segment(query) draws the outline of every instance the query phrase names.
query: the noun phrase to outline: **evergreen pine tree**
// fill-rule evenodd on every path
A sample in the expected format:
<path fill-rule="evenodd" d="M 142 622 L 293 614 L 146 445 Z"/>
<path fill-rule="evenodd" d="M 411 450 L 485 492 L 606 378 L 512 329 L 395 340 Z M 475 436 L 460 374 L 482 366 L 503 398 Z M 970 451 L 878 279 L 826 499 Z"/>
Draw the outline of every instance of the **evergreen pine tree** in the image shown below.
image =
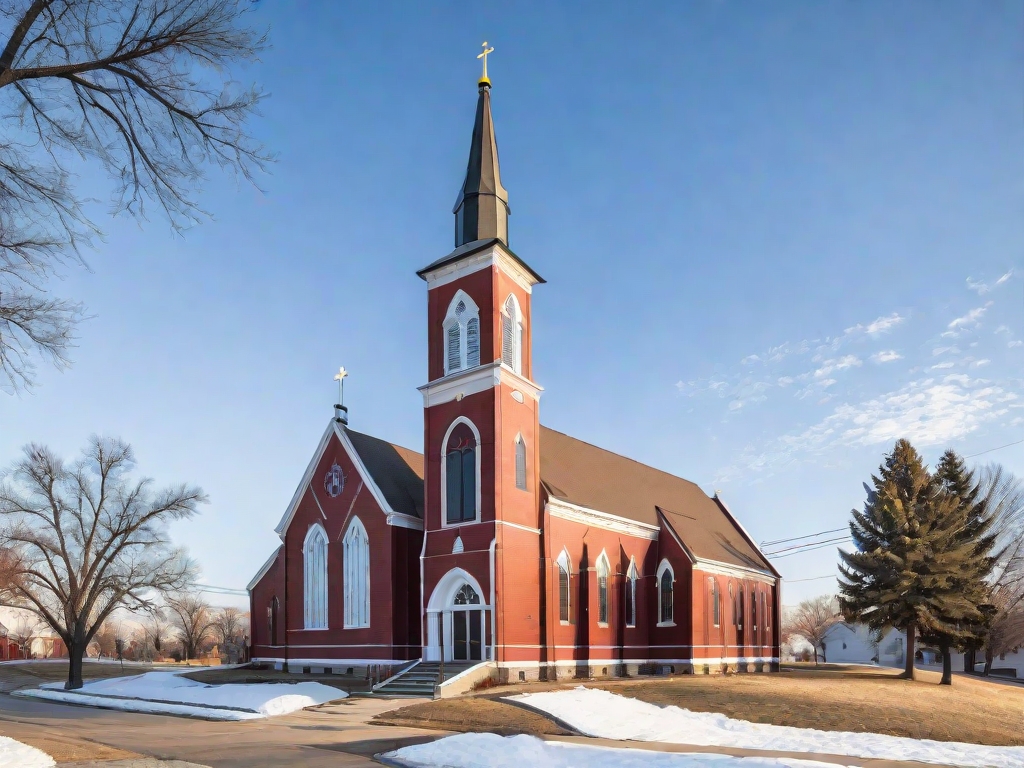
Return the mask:
<path fill-rule="evenodd" d="M 994 518 L 978 483 L 961 457 L 952 450 L 946 450 L 936 469 L 934 477 L 940 493 L 944 495 L 950 507 L 948 524 L 953 535 L 947 542 L 947 552 L 953 569 L 951 587 L 937 609 L 938 621 L 929 627 L 922 627 L 922 639 L 940 648 L 943 660 L 942 684 L 951 684 L 951 649 L 961 650 L 966 653 L 981 646 L 985 641 L 995 610 L 992 600 L 989 578 L 998 558 L 994 550 L 997 537 L 994 528 Z"/>
<path fill-rule="evenodd" d="M 914 679 L 915 642 L 919 631 L 927 633 L 954 633 L 960 617 L 973 616 L 967 601 L 957 598 L 958 574 L 974 546 L 959 539 L 966 521 L 964 510 L 930 475 L 919 454 L 907 440 L 900 439 L 873 477 L 863 512 L 854 511 L 850 527 L 856 552 L 842 552 L 840 588 L 844 613 L 848 619 L 862 621 L 878 633 L 890 626 L 905 631 L 907 639 L 905 677 Z"/>

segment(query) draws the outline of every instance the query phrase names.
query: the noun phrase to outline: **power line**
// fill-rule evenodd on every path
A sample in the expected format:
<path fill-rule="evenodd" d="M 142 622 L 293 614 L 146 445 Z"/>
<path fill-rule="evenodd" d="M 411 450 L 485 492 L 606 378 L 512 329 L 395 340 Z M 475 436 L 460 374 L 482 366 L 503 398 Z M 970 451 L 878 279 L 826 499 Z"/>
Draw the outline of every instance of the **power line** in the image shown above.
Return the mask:
<path fill-rule="evenodd" d="M 845 527 L 824 531 L 813 534 L 783 539 L 774 541 L 763 542 L 759 545 L 763 548 L 767 548 L 776 545 L 804 539 L 813 538 L 830 533 L 834 533 L 849 530 Z"/>
<path fill-rule="evenodd" d="M 784 552 L 809 548 L 813 548 L 819 545 L 841 542 L 850 539 L 849 533 L 847 535 L 826 540 L 816 541 L 784 548 L 766 554 L 766 556 L 774 556 Z"/>
<path fill-rule="evenodd" d="M 791 551 L 777 556 L 771 556 L 779 559 L 795 555 L 800 554 L 835 545 L 835 543 L 839 543 L 852 540 L 852 537 L 845 537 L 847 538 L 837 540 L 836 542 L 826 542 L 816 546 L 813 546 L 795 551 Z"/>
<path fill-rule="evenodd" d="M 833 574 L 821 576 L 808 578 L 789 580 L 783 579 L 788 584 L 821 580 L 826 579 L 837 579 L 838 575 Z"/>
<path fill-rule="evenodd" d="M 963 457 L 964 459 L 968 459 L 987 454 L 1008 447 L 1024 443 L 1024 439 L 1017 441 L 983 451 L 978 453 Z"/>

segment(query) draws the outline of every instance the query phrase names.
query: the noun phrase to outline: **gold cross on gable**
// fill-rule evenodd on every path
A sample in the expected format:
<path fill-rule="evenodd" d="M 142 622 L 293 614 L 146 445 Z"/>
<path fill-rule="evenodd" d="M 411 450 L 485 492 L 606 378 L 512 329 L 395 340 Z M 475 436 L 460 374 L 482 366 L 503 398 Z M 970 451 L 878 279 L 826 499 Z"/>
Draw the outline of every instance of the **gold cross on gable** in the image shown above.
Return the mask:
<path fill-rule="evenodd" d="M 340 367 L 339 372 L 334 376 L 334 380 L 339 381 L 339 404 L 343 404 L 343 380 L 349 375 L 347 371 L 344 367 Z"/>
<path fill-rule="evenodd" d="M 487 56 L 494 51 L 494 47 L 488 48 L 488 41 L 484 41 L 482 45 L 483 50 L 481 54 L 478 54 L 477 58 L 483 60 L 483 72 L 479 82 L 481 84 L 485 84 L 490 85 L 490 81 L 487 72 Z"/>

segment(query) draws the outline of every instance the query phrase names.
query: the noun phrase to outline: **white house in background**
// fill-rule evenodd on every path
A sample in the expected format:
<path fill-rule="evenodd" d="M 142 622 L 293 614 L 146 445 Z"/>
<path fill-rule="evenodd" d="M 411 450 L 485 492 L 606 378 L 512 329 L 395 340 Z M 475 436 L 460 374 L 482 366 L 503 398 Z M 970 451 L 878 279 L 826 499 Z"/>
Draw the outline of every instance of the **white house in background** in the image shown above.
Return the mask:
<path fill-rule="evenodd" d="M 826 634 L 823 642 L 825 659 L 831 663 L 878 663 L 879 649 L 871 631 L 863 624 L 855 624 L 839 623 L 830 628 Z"/>

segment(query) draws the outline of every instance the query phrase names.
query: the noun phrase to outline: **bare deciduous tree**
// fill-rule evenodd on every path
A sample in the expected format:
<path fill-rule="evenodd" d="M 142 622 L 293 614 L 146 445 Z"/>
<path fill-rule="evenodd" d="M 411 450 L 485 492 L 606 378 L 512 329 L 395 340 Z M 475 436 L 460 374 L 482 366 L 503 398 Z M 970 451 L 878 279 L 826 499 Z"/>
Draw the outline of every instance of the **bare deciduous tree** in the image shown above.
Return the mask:
<path fill-rule="evenodd" d="M 223 607 L 215 611 L 213 617 L 213 628 L 220 643 L 225 644 L 234 641 L 247 625 L 242 611 L 233 607 Z"/>
<path fill-rule="evenodd" d="M 162 656 L 171 629 L 164 608 L 160 607 L 156 607 L 152 611 L 144 627 L 147 644 L 152 646 L 156 656 Z"/>
<path fill-rule="evenodd" d="M 99 657 L 114 658 L 116 651 L 116 632 L 113 624 L 109 621 L 105 621 L 96 631 L 93 636 L 92 642 L 97 646 Z"/>
<path fill-rule="evenodd" d="M 799 635 L 812 645 L 814 652 L 815 664 L 818 660 L 818 648 L 822 649 L 822 660 L 827 661 L 824 639 L 829 629 L 842 620 L 835 597 L 823 595 L 801 602 L 789 616 L 788 631 L 793 635 Z"/>
<path fill-rule="evenodd" d="M 984 675 L 990 673 L 994 659 L 999 655 L 1024 645 L 1024 482 L 998 465 L 991 465 L 983 471 L 981 480 L 982 496 L 994 516 L 1001 553 L 992 575 L 992 601 L 995 609 L 984 650 L 985 658 Z M 965 667 L 973 673 L 975 654 L 972 650 L 965 654 Z"/>
<path fill-rule="evenodd" d="M 79 461 L 68 465 L 45 447 L 30 444 L 0 484 L 0 546 L 15 548 L 21 558 L 15 595 L 17 602 L 32 610 L 56 632 L 65 643 L 70 657 L 68 688 L 82 687 L 82 656 L 99 627 L 119 606 L 134 611 L 149 611 L 158 595 L 179 591 L 194 580 L 195 568 L 182 549 L 172 547 L 167 531 L 167 522 L 191 518 L 206 498 L 201 488 L 182 484 L 157 490 L 150 478 L 134 479 L 129 475 L 135 464 L 131 446 L 119 440 L 93 437 Z"/>
<path fill-rule="evenodd" d="M 168 606 L 182 646 L 183 656 L 187 659 L 198 658 L 204 643 L 213 635 L 215 620 L 209 604 L 197 593 L 183 593 L 168 599 Z"/>
<path fill-rule="evenodd" d="M 237 171 L 249 179 L 269 158 L 245 131 L 262 95 L 258 89 L 232 89 L 228 68 L 234 63 L 254 60 L 265 45 L 265 37 L 248 26 L 246 13 L 252 5 L 244 0 L 4 0 L 0 5 L 0 117 L 4 128 L 0 146 L 0 382 L 16 390 L 33 384 L 32 358 L 38 354 L 60 366 L 67 365 L 76 322 L 82 317 L 81 305 L 48 295 L 44 283 L 70 261 L 81 263 L 80 248 L 100 231 L 83 209 L 83 201 L 72 183 L 72 173 L 83 160 L 97 161 L 113 179 L 113 212 L 144 218 L 146 201 L 155 203 L 177 230 L 204 217 L 194 195 L 210 164 Z"/>
<path fill-rule="evenodd" d="M 21 652 L 22 658 L 27 659 L 31 657 L 31 642 L 37 636 L 39 629 L 39 622 L 33 617 L 22 616 L 18 618 L 8 632 L 8 637 L 19 646 Z"/>

